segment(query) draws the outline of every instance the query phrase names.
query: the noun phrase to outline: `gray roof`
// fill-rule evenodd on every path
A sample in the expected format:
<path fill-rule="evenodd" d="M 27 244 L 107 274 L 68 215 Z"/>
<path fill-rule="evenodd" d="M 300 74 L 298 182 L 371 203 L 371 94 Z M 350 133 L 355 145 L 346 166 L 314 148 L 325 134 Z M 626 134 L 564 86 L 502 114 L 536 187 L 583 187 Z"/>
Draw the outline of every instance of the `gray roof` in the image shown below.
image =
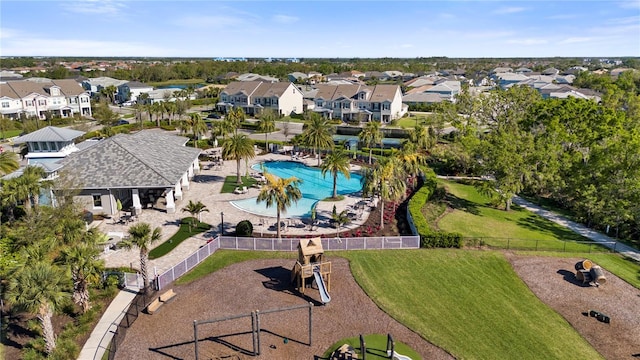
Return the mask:
<path fill-rule="evenodd" d="M 131 135 L 125 134 L 118 134 L 84 150 L 72 154 L 66 158 L 62 162 L 69 175 L 71 182 L 76 184 L 77 188 L 90 189 L 123 188 L 169 188 L 174 186 L 197 158 L 202 150 L 184 146 L 188 139 L 162 131 L 152 130 L 145 130 Z"/>
<path fill-rule="evenodd" d="M 50 126 L 48 126 L 43 128 L 22 136 L 21 136 L 14 140 L 14 143 L 18 144 L 27 142 L 56 141 L 71 141 L 79 137 L 83 136 L 86 132 L 65 128 L 61 128 Z"/>

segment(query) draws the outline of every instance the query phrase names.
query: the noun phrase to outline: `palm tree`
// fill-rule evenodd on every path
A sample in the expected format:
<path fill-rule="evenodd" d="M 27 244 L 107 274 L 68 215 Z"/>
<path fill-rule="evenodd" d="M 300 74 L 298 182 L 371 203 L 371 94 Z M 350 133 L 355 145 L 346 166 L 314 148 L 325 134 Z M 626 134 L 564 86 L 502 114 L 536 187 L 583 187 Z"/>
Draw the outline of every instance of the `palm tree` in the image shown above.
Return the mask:
<path fill-rule="evenodd" d="M 371 121 L 366 124 L 358 136 L 360 141 L 365 144 L 369 149 L 369 159 L 368 163 L 371 164 L 372 162 L 372 148 L 374 144 L 379 144 L 382 140 L 382 134 L 380 130 L 380 123 L 376 121 Z"/>
<path fill-rule="evenodd" d="M 425 159 L 423 154 L 417 151 L 416 146 L 413 142 L 406 142 L 400 151 L 394 152 L 404 173 L 410 175 L 412 184 L 415 184 L 415 180 L 419 173 L 426 168 L 426 164 Z"/>
<path fill-rule="evenodd" d="M 302 134 L 303 142 L 308 146 L 313 148 L 318 157 L 318 166 L 320 166 L 321 160 L 319 150 L 321 148 L 331 148 L 333 145 L 333 140 L 331 134 L 332 128 L 328 121 L 316 113 L 310 113 L 308 122 L 307 123 L 307 127 Z"/>
<path fill-rule="evenodd" d="M 298 203 L 296 202 L 303 197 L 298 185 L 302 184 L 302 180 L 292 177 L 284 179 L 275 176 L 269 173 L 265 172 L 266 183 L 262 188 L 256 200 L 256 204 L 265 201 L 267 209 L 268 208 L 276 204 L 277 218 L 277 237 L 280 238 L 280 223 L 281 213 L 286 213 L 287 208 L 291 206 L 292 202 Z"/>
<path fill-rule="evenodd" d="M 9 303 L 17 308 L 36 315 L 40 323 L 45 343 L 45 350 L 49 355 L 56 349 L 56 338 L 51 319 L 54 313 L 62 304 L 69 294 L 62 291 L 66 284 L 64 283 L 67 279 L 62 271 L 58 268 L 49 263 L 42 261 L 35 262 L 27 262 L 25 266 L 10 278 L 6 296 Z"/>
<path fill-rule="evenodd" d="M 92 244 L 79 241 L 76 245 L 64 248 L 61 253 L 59 261 L 69 266 L 73 283 L 73 294 L 72 298 L 75 304 L 79 305 L 84 313 L 91 308 L 90 300 L 89 285 L 92 283 L 97 283 L 100 279 L 101 271 L 104 266 L 103 261 L 99 259 L 100 251 Z"/>
<path fill-rule="evenodd" d="M 131 239 L 121 242 L 125 248 L 130 248 L 137 247 L 140 252 L 140 270 L 144 283 L 145 291 L 148 289 L 149 285 L 148 269 L 147 268 L 148 255 L 150 250 L 150 246 L 155 242 L 161 239 L 161 231 L 160 227 L 156 227 L 152 232 L 151 227 L 148 223 L 138 223 L 138 224 L 131 226 L 128 231 Z"/>
<path fill-rule="evenodd" d="M 334 223 L 336 226 L 336 237 L 339 237 L 339 233 L 342 226 L 348 223 L 349 223 L 350 220 L 348 216 L 348 210 L 344 210 L 339 213 L 336 213 L 338 212 L 332 214 L 332 219 Z"/>
<path fill-rule="evenodd" d="M 251 159 L 255 157 L 255 152 L 253 142 L 254 141 L 244 134 L 236 134 L 223 144 L 222 155 L 225 159 L 235 159 L 237 163 L 237 184 L 240 185 L 242 184 L 240 169 L 240 163 L 243 158 Z"/>
<path fill-rule="evenodd" d="M 265 109 L 261 115 L 257 130 L 261 132 L 264 132 L 265 136 L 265 148 L 267 152 L 269 152 L 268 139 L 268 133 L 276 131 L 276 123 L 275 125 L 276 115 L 272 109 Z"/>
<path fill-rule="evenodd" d="M 43 168 L 39 166 L 27 166 L 24 170 L 23 174 L 18 178 L 21 185 L 26 192 L 25 205 L 25 210 L 30 211 L 33 206 L 37 207 L 39 203 L 39 198 L 42 190 L 50 188 L 52 185 L 51 181 L 43 180 L 43 178 L 46 174 Z"/>
<path fill-rule="evenodd" d="M 206 124 L 199 113 L 191 113 L 188 121 L 191 130 L 194 136 L 194 142 L 196 149 L 198 146 L 198 141 L 202 135 L 206 134 L 207 128 Z"/>
<path fill-rule="evenodd" d="M 117 91 L 117 87 L 114 85 L 110 85 L 105 88 L 105 90 L 106 94 L 110 102 L 110 104 L 114 104 L 115 102 L 115 98 Z"/>
<path fill-rule="evenodd" d="M 198 223 L 202 222 L 201 221 L 201 213 L 204 212 L 209 212 L 209 211 L 206 207 L 201 201 L 195 202 L 191 200 L 189 200 L 189 202 L 182 210 L 190 213 L 192 217 L 197 219 Z M 191 226 L 193 225 L 191 221 L 190 224 L 190 230 L 189 230 L 191 233 Z"/>
<path fill-rule="evenodd" d="M 239 129 L 246 116 L 243 109 L 240 107 L 235 107 L 231 109 L 230 108 L 229 112 L 225 118 L 225 122 L 228 132 L 232 132 L 237 135 Z"/>
<path fill-rule="evenodd" d="M 381 157 L 374 168 L 365 168 L 363 178 L 363 195 L 378 195 L 380 201 L 381 213 L 380 223 L 382 228 L 384 228 L 384 202 L 389 201 L 398 200 L 405 194 L 406 188 L 406 184 L 403 179 L 404 175 L 400 165 L 398 159 L 394 157 L 387 158 Z"/>
<path fill-rule="evenodd" d="M 19 168 L 19 164 L 15 153 L 11 151 L 6 151 L 1 153 L 0 154 L 0 175 L 5 175 L 11 173 Z"/>
<path fill-rule="evenodd" d="M 158 102 L 157 102 L 150 105 L 149 110 L 150 115 L 151 115 L 155 114 L 156 118 L 156 126 L 160 128 L 160 124 L 161 116 L 164 111 L 163 104 Z"/>
<path fill-rule="evenodd" d="M 427 151 L 432 148 L 435 144 L 435 140 L 430 133 L 429 128 L 422 125 L 416 125 L 413 131 L 411 131 L 409 139 L 412 143 L 416 145 L 419 151 Z"/>
<path fill-rule="evenodd" d="M 336 199 L 338 195 L 337 192 L 337 178 L 339 173 L 341 173 L 348 179 L 350 179 L 350 161 L 349 156 L 345 150 L 342 144 L 340 146 L 334 147 L 333 151 L 326 156 L 321 166 L 321 172 L 324 177 L 327 172 L 331 172 L 333 179 L 333 198 Z"/>

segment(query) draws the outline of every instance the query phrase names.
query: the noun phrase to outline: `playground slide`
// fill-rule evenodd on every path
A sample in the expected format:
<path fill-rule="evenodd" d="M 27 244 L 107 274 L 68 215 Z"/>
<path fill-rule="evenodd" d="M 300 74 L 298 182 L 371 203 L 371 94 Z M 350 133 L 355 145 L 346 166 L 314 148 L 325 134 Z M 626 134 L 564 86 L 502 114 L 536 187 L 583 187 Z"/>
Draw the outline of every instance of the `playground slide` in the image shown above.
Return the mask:
<path fill-rule="evenodd" d="M 314 269 L 314 275 L 315 281 L 319 289 L 321 300 L 325 304 L 330 302 L 331 298 L 328 292 L 327 291 L 326 286 L 322 277 L 319 271 L 316 271 L 316 269 Z"/>
<path fill-rule="evenodd" d="M 392 359 L 395 360 L 413 360 L 409 357 L 404 355 L 402 355 L 394 351 L 393 354 Z M 390 354 L 391 350 L 388 350 L 388 354 Z"/>

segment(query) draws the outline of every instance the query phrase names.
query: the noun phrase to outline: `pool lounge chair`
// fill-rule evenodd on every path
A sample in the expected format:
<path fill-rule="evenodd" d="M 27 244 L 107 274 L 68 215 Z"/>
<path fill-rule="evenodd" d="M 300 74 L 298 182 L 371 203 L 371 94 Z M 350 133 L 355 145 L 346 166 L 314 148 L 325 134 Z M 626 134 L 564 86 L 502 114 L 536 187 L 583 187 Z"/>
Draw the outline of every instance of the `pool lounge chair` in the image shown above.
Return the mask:
<path fill-rule="evenodd" d="M 233 192 L 235 194 L 241 194 L 243 193 L 242 190 L 238 187 L 236 187 Z"/>

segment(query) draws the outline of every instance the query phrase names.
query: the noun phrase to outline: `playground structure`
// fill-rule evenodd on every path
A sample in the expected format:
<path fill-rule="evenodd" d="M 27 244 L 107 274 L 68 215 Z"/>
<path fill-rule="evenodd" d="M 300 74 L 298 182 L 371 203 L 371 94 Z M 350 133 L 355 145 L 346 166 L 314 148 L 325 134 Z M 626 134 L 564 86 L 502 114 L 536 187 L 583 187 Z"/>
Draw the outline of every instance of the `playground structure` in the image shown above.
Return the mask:
<path fill-rule="evenodd" d="M 234 315 L 220 318 L 203 320 L 194 320 L 193 324 L 194 334 L 193 332 L 194 341 L 195 359 L 198 360 L 203 355 L 207 358 L 233 359 L 231 357 L 240 358 L 240 354 L 257 356 L 261 354 L 261 332 L 265 331 L 270 332 L 261 325 L 261 318 L 268 314 L 304 309 L 308 309 L 308 343 L 302 341 L 291 339 L 298 343 L 310 346 L 312 345 L 313 325 L 313 303 L 308 304 L 260 311 L 256 310 L 249 313 Z M 209 353 L 201 354 L 202 350 L 200 348 L 199 342 L 201 342 L 198 327 L 207 324 L 214 324 L 219 322 L 250 318 L 251 324 L 251 349 L 245 348 L 226 342 L 222 342 L 226 347 L 230 349 L 231 353 L 213 355 Z M 291 338 L 269 332 L 273 335 L 282 337 L 284 344 L 289 343 Z M 210 337 L 205 337 L 205 341 L 209 341 L 214 337 Z M 225 337 L 224 335 L 217 337 L 219 338 Z"/>
<path fill-rule="evenodd" d="M 606 283 L 606 278 L 603 271 L 601 267 L 593 264 L 590 260 L 586 259 L 576 263 L 575 266 L 576 273 L 575 276 L 577 280 L 582 282 L 583 284 L 588 283 L 597 287 Z"/>
<path fill-rule="evenodd" d="M 298 246 L 298 258 L 291 272 L 291 280 L 297 290 L 304 294 L 305 288 L 307 283 L 307 279 L 313 277 L 318 287 L 322 302 L 326 304 L 332 299 L 329 294 L 330 288 L 331 262 L 324 261 L 324 251 L 321 239 L 319 237 L 310 239 L 300 239 Z"/>
<path fill-rule="evenodd" d="M 358 356 L 354 348 L 347 344 L 343 344 L 342 346 L 335 350 L 333 354 L 331 355 L 330 360 L 347 360 L 358 359 Z M 410 357 L 400 354 L 395 351 L 395 342 L 392 337 L 391 334 L 387 334 L 386 355 L 392 360 L 412 360 Z M 360 333 L 359 340 L 360 344 L 359 348 L 360 354 L 362 360 L 366 360 L 367 356 L 367 348 L 364 336 Z"/>

